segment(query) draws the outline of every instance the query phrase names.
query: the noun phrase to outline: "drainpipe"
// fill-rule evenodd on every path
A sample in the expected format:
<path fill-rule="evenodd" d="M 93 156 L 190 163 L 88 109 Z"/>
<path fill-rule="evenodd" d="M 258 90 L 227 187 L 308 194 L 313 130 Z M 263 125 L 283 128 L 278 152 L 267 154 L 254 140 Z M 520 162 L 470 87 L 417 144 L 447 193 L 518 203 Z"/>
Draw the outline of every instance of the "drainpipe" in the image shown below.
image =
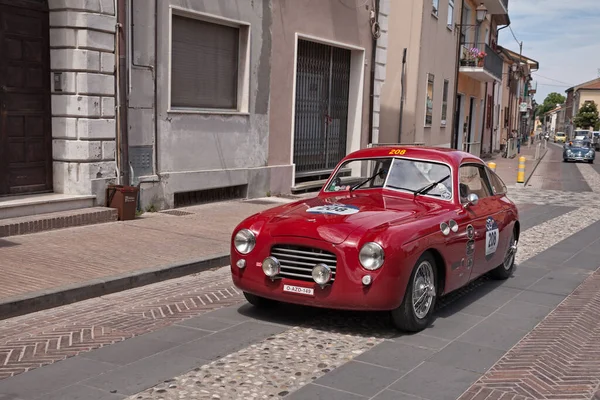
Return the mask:
<path fill-rule="evenodd" d="M 369 116 L 368 144 L 372 143 L 373 137 L 373 126 L 374 98 L 375 76 L 376 53 L 377 49 L 377 42 L 379 35 L 373 34 L 372 46 L 371 63 L 370 89 Z M 374 15 L 371 21 L 372 29 L 372 33 L 375 28 L 375 24 L 378 24 L 379 8 L 380 0 L 375 0 L 374 5 Z"/>
<path fill-rule="evenodd" d="M 492 117 L 490 133 L 490 154 L 494 153 L 493 152 L 493 138 L 494 134 L 495 110 L 496 103 L 495 102 L 495 95 L 496 81 L 493 81 L 492 86 Z"/>
<path fill-rule="evenodd" d="M 126 0 L 116 0 L 117 4 L 116 12 L 117 16 L 117 30 L 116 32 L 118 45 L 116 58 L 117 62 L 116 74 L 117 82 L 117 111 L 116 115 L 118 130 L 117 134 L 119 147 L 116 150 L 121 153 L 119 169 L 120 176 L 120 184 L 129 185 L 130 181 L 130 176 L 128 150 L 128 120 L 127 116 L 128 96 L 128 74 L 126 40 L 127 7 Z"/>
<path fill-rule="evenodd" d="M 405 86 L 405 70 L 406 60 L 407 48 L 404 48 L 403 51 L 402 65 L 401 74 L 401 93 L 400 91 L 401 96 L 400 107 L 399 124 L 398 139 L 398 143 L 401 143 L 402 128 L 403 118 L 403 111 L 405 99 L 405 92 L 404 94 Z"/>
<path fill-rule="evenodd" d="M 488 118 L 487 105 L 488 107 L 488 82 L 486 82 L 485 85 L 485 91 L 483 109 L 483 116 L 481 136 L 481 142 L 480 153 L 484 152 L 483 151 L 483 145 L 484 133 L 485 131 Z"/>
<path fill-rule="evenodd" d="M 454 101 L 453 114 L 453 118 L 456 118 L 456 113 L 458 105 L 457 99 L 458 89 L 459 72 L 460 62 L 460 40 L 462 32 L 462 23 L 464 10 L 465 0 L 461 0 L 460 25 L 460 30 L 457 36 L 457 45 L 455 63 L 456 61 L 455 76 Z M 457 149 L 458 145 L 458 139 L 457 122 L 453 120 L 452 129 L 452 133 L 451 144 L 452 148 Z M 458 129 L 460 129 L 459 125 Z"/>

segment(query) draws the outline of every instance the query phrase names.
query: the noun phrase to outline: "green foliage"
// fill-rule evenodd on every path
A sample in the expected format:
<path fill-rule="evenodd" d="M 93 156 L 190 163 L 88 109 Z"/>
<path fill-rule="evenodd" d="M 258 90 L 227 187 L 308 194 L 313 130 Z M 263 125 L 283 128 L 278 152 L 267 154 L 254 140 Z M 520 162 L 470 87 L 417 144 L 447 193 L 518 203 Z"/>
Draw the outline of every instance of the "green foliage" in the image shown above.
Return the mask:
<path fill-rule="evenodd" d="M 537 115 L 541 115 L 540 116 L 553 109 L 559 104 L 563 104 L 566 100 L 565 96 L 561 95 L 561 94 L 556 92 L 552 92 L 546 97 L 542 105 L 539 106 L 537 110 Z"/>
<path fill-rule="evenodd" d="M 587 129 L 591 127 L 598 129 L 600 122 L 598 107 L 598 105 L 593 101 L 587 102 L 582 105 L 579 110 L 573 121 L 576 127 Z"/>
<path fill-rule="evenodd" d="M 148 212 L 152 213 L 157 212 L 157 210 L 154 204 L 152 204 L 146 207 L 146 212 Z"/>

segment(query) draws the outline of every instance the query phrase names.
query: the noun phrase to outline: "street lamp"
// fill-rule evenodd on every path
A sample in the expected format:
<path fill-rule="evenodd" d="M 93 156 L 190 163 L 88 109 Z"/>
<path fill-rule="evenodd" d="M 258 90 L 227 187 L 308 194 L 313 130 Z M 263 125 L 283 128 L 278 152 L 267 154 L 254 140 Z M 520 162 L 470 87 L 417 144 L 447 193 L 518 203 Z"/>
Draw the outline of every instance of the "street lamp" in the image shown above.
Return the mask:
<path fill-rule="evenodd" d="M 485 19 L 487 15 L 488 10 L 487 9 L 483 3 L 482 3 L 477 7 L 476 12 L 476 20 L 479 24 L 483 22 Z"/>

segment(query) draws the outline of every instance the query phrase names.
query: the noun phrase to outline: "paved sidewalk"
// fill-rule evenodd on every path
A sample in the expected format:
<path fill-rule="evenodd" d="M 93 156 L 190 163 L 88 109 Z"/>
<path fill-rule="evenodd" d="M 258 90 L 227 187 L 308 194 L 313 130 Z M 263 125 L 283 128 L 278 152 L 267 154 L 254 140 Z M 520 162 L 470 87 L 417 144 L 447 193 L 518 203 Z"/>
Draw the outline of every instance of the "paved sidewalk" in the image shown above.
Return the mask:
<path fill-rule="evenodd" d="M 536 147 L 538 142 L 531 146 L 522 146 L 521 149 L 520 154 L 513 158 L 503 158 L 501 154 L 494 154 L 491 158 L 483 160 L 487 163 L 493 162 L 496 163 L 496 172 L 501 178 L 507 186 L 515 186 L 517 182 L 517 178 L 519 158 L 523 155 L 526 159 L 525 166 L 525 182 L 527 182 L 534 172 L 537 166 L 539 160 L 535 160 Z M 542 145 L 541 155 L 545 155 L 545 150 Z M 549 142 L 548 146 L 548 150 L 551 151 L 551 146 Z"/>
<path fill-rule="evenodd" d="M 135 220 L 59 230 L 0 239 L 0 254 L 3 278 L 0 287 L 0 319 L 61 305 L 196 272 L 213 267 L 229 265 L 229 244 L 232 231 L 241 220 L 255 213 L 293 200 L 281 198 L 266 198 L 246 201 L 233 201 L 202 205 L 157 213 L 147 213 Z"/>

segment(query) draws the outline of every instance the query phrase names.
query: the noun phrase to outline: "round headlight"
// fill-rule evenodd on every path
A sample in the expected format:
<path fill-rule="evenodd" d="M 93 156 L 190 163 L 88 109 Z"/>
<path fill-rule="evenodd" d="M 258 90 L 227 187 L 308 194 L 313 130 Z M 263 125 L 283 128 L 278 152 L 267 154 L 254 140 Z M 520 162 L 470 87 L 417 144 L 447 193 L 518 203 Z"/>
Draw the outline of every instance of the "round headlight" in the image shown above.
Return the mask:
<path fill-rule="evenodd" d="M 384 259 L 384 251 L 382 247 L 378 244 L 373 242 L 369 242 L 364 245 L 361 249 L 359 253 L 359 260 L 361 264 L 365 269 L 370 270 L 375 270 L 379 268 L 383 265 Z"/>
<path fill-rule="evenodd" d="M 317 264 L 312 271 L 312 277 L 315 282 L 320 285 L 325 285 L 331 280 L 332 274 L 331 268 L 324 264 Z"/>
<path fill-rule="evenodd" d="M 274 277 L 278 275 L 280 271 L 280 264 L 278 260 L 274 257 L 270 256 L 263 260 L 262 267 L 263 271 L 267 277 L 273 278 Z"/>
<path fill-rule="evenodd" d="M 247 229 L 241 229 L 235 236 L 234 241 L 234 245 L 237 251 L 242 254 L 247 254 L 251 252 L 254 248 L 256 243 L 256 238 L 253 232 Z"/>

